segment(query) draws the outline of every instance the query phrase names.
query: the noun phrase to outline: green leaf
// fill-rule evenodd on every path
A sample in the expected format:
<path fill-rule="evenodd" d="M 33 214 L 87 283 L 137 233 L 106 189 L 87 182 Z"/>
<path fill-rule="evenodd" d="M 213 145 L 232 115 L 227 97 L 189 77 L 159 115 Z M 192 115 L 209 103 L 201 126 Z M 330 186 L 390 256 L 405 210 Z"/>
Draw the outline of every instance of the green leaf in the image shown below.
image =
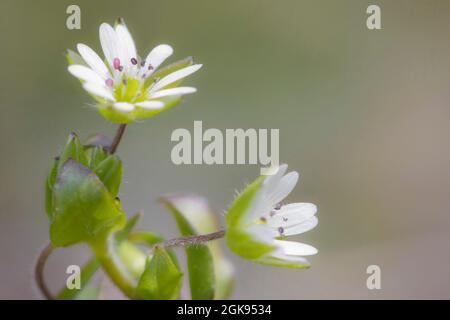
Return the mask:
<path fill-rule="evenodd" d="M 45 190 L 45 207 L 48 218 L 51 218 L 53 209 L 53 187 L 55 183 L 57 175 L 59 158 L 55 158 L 52 168 L 50 171 L 46 181 Z"/>
<path fill-rule="evenodd" d="M 55 247 L 66 246 L 81 242 L 90 242 L 113 231 L 118 230 L 125 224 L 125 215 L 121 210 L 118 203 L 100 180 L 93 172 L 83 165 L 73 160 L 67 160 L 62 166 L 58 175 L 56 183 L 53 189 L 53 215 L 50 222 L 50 238 L 52 243 Z"/>
<path fill-rule="evenodd" d="M 120 187 L 122 172 L 122 164 L 120 158 L 116 155 L 110 155 L 105 159 L 98 164 L 93 170 L 98 177 L 103 183 L 109 191 L 114 197 L 117 196 Z"/>
<path fill-rule="evenodd" d="M 124 228 L 116 233 L 116 240 L 119 242 L 126 240 L 129 236 L 142 215 L 141 212 L 137 212 L 130 218 L 127 221 Z"/>
<path fill-rule="evenodd" d="M 159 300 L 169 300 L 178 299 L 180 293 L 182 281 L 182 274 L 172 260 L 169 254 L 164 249 L 156 248 L 154 250 L 153 257 L 147 261 L 147 265 L 145 270 L 140 279 L 136 291 L 138 299 Z"/>
<path fill-rule="evenodd" d="M 81 289 L 79 290 L 68 289 L 66 286 L 56 297 L 57 300 L 70 300 L 77 299 L 88 287 L 91 288 L 88 283 L 100 266 L 100 264 L 97 259 L 93 258 L 86 263 L 81 270 L 80 279 L 81 285 Z"/>
<path fill-rule="evenodd" d="M 185 247 L 187 259 L 187 263 L 189 274 L 189 278 L 191 293 L 192 300 L 205 300 L 214 298 L 215 282 L 214 263 L 212 254 L 207 244 L 196 244 L 198 245 Z M 186 236 L 197 235 L 198 233 L 185 217 L 173 203 L 172 199 L 167 197 L 165 198 L 161 198 L 162 203 L 167 207 L 174 217 L 177 223 L 179 229 L 182 236 Z"/>
<path fill-rule="evenodd" d="M 94 284 L 90 284 L 85 287 L 75 296 L 75 300 L 100 300 L 102 296 L 102 283 L 101 283 Z"/>

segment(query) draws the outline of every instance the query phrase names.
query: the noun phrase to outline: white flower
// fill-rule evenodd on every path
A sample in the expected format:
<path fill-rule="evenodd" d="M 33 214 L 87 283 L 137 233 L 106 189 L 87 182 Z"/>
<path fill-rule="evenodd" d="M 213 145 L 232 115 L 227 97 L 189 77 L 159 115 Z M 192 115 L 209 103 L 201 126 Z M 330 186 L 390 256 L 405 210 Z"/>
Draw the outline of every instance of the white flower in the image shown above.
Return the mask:
<path fill-rule="evenodd" d="M 253 255 L 243 250 L 252 250 L 250 246 L 237 243 L 232 243 L 233 239 L 228 239 L 228 243 L 231 244 L 231 250 L 238 254 L 264 264 L 270 264 L 282 266 L 305 267 L 309 265 L 304 256 L 315 255 L 318 251 L 314 247 L 298 242 L 285 240 L 285 237 L 301 234 L 314 228 L 318 222 L 316 215 L 317 207 L 311 203 L 294 203 L 283 205 L 281 203 L 295 187 L 299 177 L 298 173 L 294 171 L 285 175 L 288 166 L 282 164 L 275 175 L 265 177 L 262 182 L 258 180 L 247 188 L 250 195 L 246 200 L 250 199 L 243 212 L 239 213 L 233 212 L 234 217 L 231 217 L 227 231 L 231 238 L 236 235 L 235 242 L 242 242 L 243 238 L 238 239 L 244 234 L 255 243 L 254 248 L 259 250 L 258 244 L 267 247 L 259 254 Z M 251 188 L 256 188 L 252 193 Z"/>
<path fill-rule="evenodd" d="M 146 111 L 157 111 L 165 108 L 183 95 L 196 92 L 194 87 L 176 87 L 179 81 L 202 68 L 202 64 L 186 65 L 160 77 L 153 77 L 158 67 L 173 53 L 173 49 L 167 44 L 157 45 L 143 60 L 137 55 L 135 44 L 131 35 L 121 19 L 115 28 L 106 23 L 101 24 L 99 31 L 101 45 L 106 61 L 104 62 L 91 48 L 84 44 L 78 44 L 77 49 L 81 57 L 81 63 L 69 65 L 68 71 L 83 82 L 83 88 L 97 99 L 102 114 L 114 122 L 126 122 L 147 117 L 155 113 Z M 107 112 L 117 113 L 112 115 Z"/>

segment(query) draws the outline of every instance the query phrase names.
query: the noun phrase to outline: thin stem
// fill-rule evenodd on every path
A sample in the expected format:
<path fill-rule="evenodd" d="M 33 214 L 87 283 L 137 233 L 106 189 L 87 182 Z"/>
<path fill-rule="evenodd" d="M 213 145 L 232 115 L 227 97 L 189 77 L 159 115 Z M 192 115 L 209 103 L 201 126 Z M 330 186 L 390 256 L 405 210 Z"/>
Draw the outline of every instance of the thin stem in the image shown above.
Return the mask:
<path fill-rule="evenodd" d="M 166 249 L 175 247 L 184 246 L 196 245 L 214 240 L 218 239 L 223 238 L 225 234 L 225 230 L 220 230 L 210 234 L 190 236 L 171 239 L 155 245 L 157 247 Z"/>
<path fill-rule="evenodd" d="M 126 124 L 120 124 L 113 139 L 112 143 L 109 149 L 109 153 L 112 154 L 113 154 L 116 152 L 117 148 L 120 143 L 123 136 L 124 132 L 126 128 Z"/>
<path fill-rule="evenodd" d="M 45 282 L 44 277 L 44 272 L 45 266 L 49 256 L 50 256 L 53 251 L 53 247 L 49 242 L 41 252 L 37 260 L 35 267 L 35 280 L 37 285 L 39 289 L 43 295 L 47 300 L 54 300 L 54 296 L 51 293 Z"/>
<path fill-rule="evenodd" d="M 94 243 L 91 243 L 91 247 L 103 269 L 116 286 L 128 297 L 132 299 L 135 298 L 135 287 L 137 283 L 129 273 L 120 258 L 117 254 L 117 248 L 116 248 L 114 236 L 109 236 Z"/>

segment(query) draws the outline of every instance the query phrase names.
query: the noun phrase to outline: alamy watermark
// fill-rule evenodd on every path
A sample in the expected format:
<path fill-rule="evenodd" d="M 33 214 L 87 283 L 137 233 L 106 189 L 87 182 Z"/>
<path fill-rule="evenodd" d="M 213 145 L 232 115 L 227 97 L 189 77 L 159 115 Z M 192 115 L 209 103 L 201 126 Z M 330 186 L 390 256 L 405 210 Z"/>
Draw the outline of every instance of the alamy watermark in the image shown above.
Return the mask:
<path fill-rule="evenodd" d="M 186 164 L 226 165 L 237 164 L 246 164 L 261 165 L 261 175 L 270 175 L 276 173 L 279 163 L 279 129 L 226 129 L 225 132 L 215 128 L 211 128 L 204 130 L 202 121 L 194 121 L 193 133 L 184 128 L 175 129 L 172 133 L 171 138 L 171 142 L 178 142 L 173 147 L 171 153 L 171 159 L 173 163 L 177 165 Z"/>

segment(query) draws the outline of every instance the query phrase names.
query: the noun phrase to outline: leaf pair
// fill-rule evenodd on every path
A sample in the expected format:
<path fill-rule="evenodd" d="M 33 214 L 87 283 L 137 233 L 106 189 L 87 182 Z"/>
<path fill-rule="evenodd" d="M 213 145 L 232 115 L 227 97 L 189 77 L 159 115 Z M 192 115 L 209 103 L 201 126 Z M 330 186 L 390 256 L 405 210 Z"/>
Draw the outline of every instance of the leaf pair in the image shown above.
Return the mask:
<path fill-rule="evenodd" d="M 57 158 L 47 180 L 46 189 L 46 209 L 50 222 L 50 238 L 54 246 L 68 246 L 76 243 L 93 241 L 98 237 L 119 229 L 125 224 L 125 215 L 120 208 L 120 204 L 116 199 L 121 180 L 122 167 L 120 159 L 114 155 L 107 155 L 101 147 L 96 147 L 87 152 L 75 134 L 71 134 L 59 158 Z"/>

